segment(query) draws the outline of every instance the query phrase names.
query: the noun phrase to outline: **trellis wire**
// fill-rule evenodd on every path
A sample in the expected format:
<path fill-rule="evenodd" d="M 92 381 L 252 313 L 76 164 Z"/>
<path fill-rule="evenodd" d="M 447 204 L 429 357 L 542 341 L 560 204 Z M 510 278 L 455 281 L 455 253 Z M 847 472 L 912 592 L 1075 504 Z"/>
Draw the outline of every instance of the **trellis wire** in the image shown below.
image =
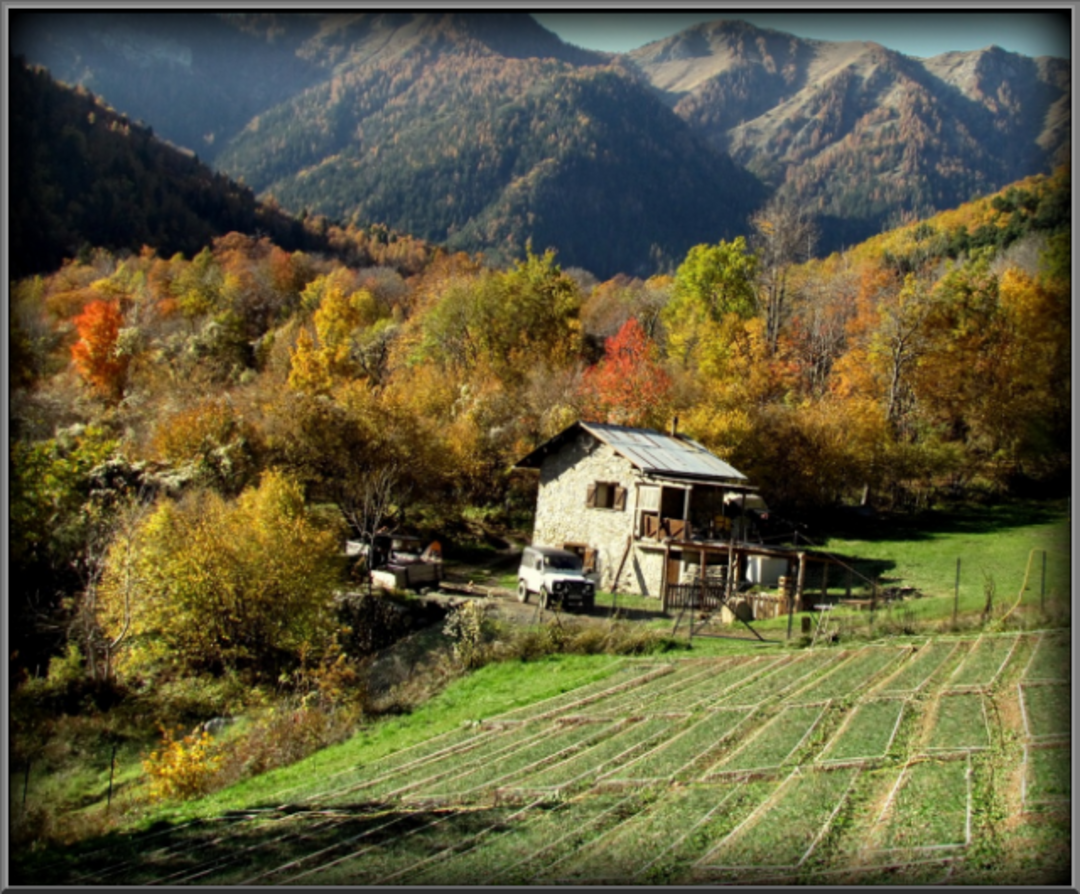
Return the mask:
<path fill-rule="evenodd" d="M 1034 799 L 1029 799 L 1027 795 L 1027 782 L 1028 770 L 1030 762 L 1029 757 L 1031 751 L 1056 750 L 1064 751 L 1065 740 L 1052 743 L 1042 743 L 1034 741 L 1024 742 L 1023 761 L 1021 767 L 1021 814 L 1029 812 L 1028 805 L 1037 806 L 1055 806 L 1066 805 L 1071 802 L 1070 796 L 1064 795 Z"/>
<path fill-rule="evenodd" d="M 667 781 L 697 761 L 705 754 L 736 734 L 737 731 L 757 713 L 757 708 L 738 708 L 732 709 L 724 708 L 709 713 L 714 716 L 721 711 L 734 710 L 746 711 L 745 715 L 729 730 L 724 733 L 713 743 L 682 764 L 666 777 L 656 777 L 646 780 L 652 782 Z M 636 763 L 642 762 L 662 749 L 672 745 L 680 739 L 690 734 L 700 725 L 707 722 L 711 717 L 707 716 L 682 731 L 672 738 L 658 744 L 648 751 L 637 757 L 626 766 L 601 776 L 602 781 L 607 777 L 611 777 L 610 781 L 615 782 L 622 780 L 640 782 L 645 780 L 641 777 L 616 777 L 614 773 L 628 770 Z"/>
<path fill-rule="evenodd" d="M 541 713 L 532 715 L 526 714 L 522 719 L 527 721 L 544 720 L 558 715 L 567 709 L 584 705 L 641 684 L 657 677 L 671 673 L 674 669 L 672 665 L 664 665 L 652 670 L 642 672 L 628 680 L 584 697 L 570 701 L 566 704 Z M 561 693 L 544 701 L 514 709 L 490 719 L 494 722 L 513 722 L 515 719 L 513 715 L 519 712 L 525 712 L 562 698 L 568 693 Z"/>
<path fill-rule="evenodd" d="M 618 801 L 613 805 L 592 818 L 577 830 L 565 834 L 505 868 L 502 872 L 509 872 L 534 860 L 542 854 L 550 850 L 567 839 L 579 834 L 590 826 L 595 825 L 602 819 L 634 799 L 637 795 L 632 795 Z M 490 874 L 478 881 L 482 884 L 491 878 Z M 566 858 L 564 857 L 550 865 L 554 865 Z"/>
<path fill-rule="evenodd" d="M 672 691 L 708 678 L 716 670 L 709 668 L 693 674 L 689 680 L 681 678 L 671 681 L 658 692 L 634 692 L 639 687 L 632 687 L 622 692 L 615 694 L 616 704 L 604 706 L 601 699 L 589 703 L 585 708 L 598 708 L 599 710 L 582 715 L 594 717 L 599 714 L 623 710 L 625 706 L 619 703 L 625 698 L 632 705 L 636 705 L 638 701 L 648 699 L 650 696 L 658 701 L 666 699 L 671 695 Z M 678 674 L 678 669 L 669 674 L 661 675 L 652 679 L 661 679 Z M 647 687 L 651 680 L 641 684 L 641 688 Z M 565 714 L 561 716 L 574 716 Z"/>
<path fill-rule="evenodd" d="M 546 791 L 556 795 L 578 784 L 583 780 L 592 775 L 601 776 L 603 768 L 625 757 L 660 735 L 663 731 L 648 734 L 642 741 L 637 742 L 600 764 L 598 768 L 586 771 L 556 786 L 544 786 L 529 788 L 512 787 L 513 790 L 530 792 L 537 791 Z M 616 732 L 610 738 L 620 735 L 622 732 Z M 574 755 L 566 760 L 572 760 L 579 755 Z M 559 762 L 555 762 L 552 767 L 558 766 Z M 501 790 L 495 794 L 502 795 Z M 586 749 L 596 746 L 590 745 Z"/>
<path fill-rule="evenodd" d="M 515 820 L 544 803 L 544 799 L 538 799 L 502 820 L 491 824 L 473 835 L 465 839 L 464 846 L 459 844 L 446 848 L 441 851 L 376 881 L 375 885 L 385 885 L 422 867 L 446 858 L 453 854 L 462 853 L 475 847 L 477 842 L 501 826 Z"/>
<path fill-rule="evenodd" d="M 473 747 L 496 733 L 489 730 L 480 730 L 473 739 L 468 739 L 457 745 L 452 745 L 399 766 L 394 772 L 417 765 L 422 761 L 433 759 Z M 454 728 L 438 735 L 421 741 L 377 759 L 368 768 L 396 759 L 410 751 L 414 751 L 430 744 L 438 739 L 449 737 L 461 732 L 461 728 Z M 299 803 L 307 803 L 330 794 L 350 791 L 350 786 L 343 789 L 330 789 L 304 797 Z M 354 766 L 336 772 L 327 776 L 326 780 L 334 779 L 344 775 L 356 773 L 359 768 Z M 305 784 L 301 783 L 278 791 L 276 795 L 287 794 L 305 788 Z M 383 774 L 383 778 L 390 774 Z"/>
<path fill-rule="evenodd" d="M 778 763 L 772 765 L 734 770 L 710 770 L 705 772 L 704 781 L 710 781 L 726 775 L 751 775 L 776 770 L 783 766 L 784 762 L 799 750 L 821 720 L 831 703 L 826 702 L 798 742 Z M 780 719 L 785 711 L 798 707 L 808 706 L 788 706 L 779 712 L 729 756 L 729 759 L 742 752 L 764 732 Z"/>
<path fill-rule="evenodd" d="M 163 884 L 187 884 L 212 872 L 240 862 L 242 857 L 256 851 L 272 846 L 276 847 L 286 841 L 307 836 L 311 832 L 344 824 L 349 819 L 327 819 L 312 826 L 307 826 L 297 831 L 288 831 L 270 840 L 244 846 L 227 855 L 216 857 L 195 866 L 180 870 L 156 879 L 148 884 L 156 885 Z M 288 819 L 297 818 L 309 818 L 304 813 L 289 815 Z M 207 846 L 204 842 L 196 846 Z"/>
<path fill-rule="evenodd" d="M 747 869 L 761 869 L 765 871 L 780 869 L 798 870 L 807 860 L 831 826 L 840 810 L 846 802 L 855 783 L 862 773 L 861 768 L 855 768 L 852 778 L 842 792 L 833 808 L 806 850 L 794 864 L 762 867 L 734 865 L 706 864 L 702 861 L 712 854 L 718 851 L 724 842 L 718 844 L 700 861 L 694 865 L 702 869 L 737 871 Z M 784 784 L 785 786 L 797 775 L 801 778 L 807 778 L 797 768 Z M 773 804 L 779 803 L 779 798 Z"/>
<path fill-rule="evenodd" d="M 781 794 L 789 785 L 793 779 L 799 778 L 798 767 L 780 782 L 777 786 L 762 802 L 731 830 L 702 857 L 693 864 L 694 868 L 710 866 L 708 862 L 709 857 L 740 832 L 743 827 L 755 820 L 758 816 L 766 811 L 780 799 Z"/>
<path fill-rule="evenodd" d="M 963 684 L 956 686 L 946 687 L 946 691 L 956 692 L 983 691 L 990 689 L 1011 658 L 1020 639 L 1019 635 L 1013 635 L 1013 642 L 1005 656 L 1000 662 L 995 672 L 991 676 L 990 680 L 984 683 L 970 684 Z M 950 681 L 958 675 L 973 655 L 977 652 L 984 637 L 980 636 L 976 644 L 968 653 L 949 678 Z"/>
<path fill-rule="evenodd" d="M 870 755 L 832 760 L 823 757 L 837 742 L 853 721 L 855 713 L 870 702 L 862 702 L 847 716 L 841 726 L 826 745 L 821 754 L 814 762 L 823 765 L 845 764 L 849 762 L 861 763 L 875 759 L 887 754 L 899 729 L 905 710 L 912 702 L 911 698 L 900 699 L 890 698 L 882 698 L 881 701 L 901 701 L 901 707 L 891 733 L 883 748 L 882 753 L 878 755 Z"/>
<path fill-rule="evenodd" d="M 961 690 L 952 695 L 947 690 L 938 695 L 938 716 L 940 716 L 941 706 L 941 700 L 948 698 L 957 698 L 974 695 L 979 698 L 980 713 L 983 720 L 983 730 L 986 736 L 987 745 L 949 746 L 923 746 L 922 753 L 928 756 L 935 756 L 951 754 L 969 754 L 976 751 L 985 751 L 991 747 L 992 737 L 986 709 L 985 699 L 980 690 L 971 692 Z M 931 736 L 938 726 L 935 719 L 935 727 L 930 731 Z"/>
<path fill-rule="evenodd" d="M 636 873 L 635 878 L 641 878 L 667 854 L 679 846 L 697 829 L 706 823 L 739 791 L 739 787 L 733 785 L 717 804 L 673 842 Z"/>
<path fill-rule="evenodd" d="M 966 764 L 965 774 L 966 790 L 965 817 L 965 839 L 963 843 L 932 845 L 923 845 L 911 847 L 871 848 L 865 852 L 870 855 L 881 855 L 897 852 L 908 852 L 921 853 L 930 851 L 963 849 L 970 845 L 971 837 L 972 803 L 973 804 L 971 779 L 972 775 L 971 754 L 969 751 L 964 757 Z M 909 759 L 902 770 L 883 808 L 875 822 L 875 826 L 879 825 L 886 814 L 891 808 L 896 794 L 912 766 L 929 762 L 925 759 Z"/>
<path fill-rule="evenodd" d="M 575 742 L 540 759 L 537 763 L 525 768 L 514 770 L 468 789 L 455 791 L 443 796 L 417 796 L 416 800 L 430 804 L 451 801 L 457 798 L 465 798 L 477 792 L 494 791 L 498 789 L 499 783 L 526 772 L 557 763 L 562 759 L 588 747 L 589 738 L 581 742 Z M 511 754 L 518 750 L 543 742 L 545 735 L 532 737 L 512 748 L 499 753 L 505 756 L 504 752 Z M 448 776 L 451 782 L 457 778 L 465 776 L 474 771 L 476 767 L 470 767 L 456 774 L 444 774 L 442 781 Z M 604 731 L 610 728 L 606 726 L 594 736 L 598 739 L 604 737 Z M 408 787 L 413 788 L 430 780 L 424 780 Z"/>

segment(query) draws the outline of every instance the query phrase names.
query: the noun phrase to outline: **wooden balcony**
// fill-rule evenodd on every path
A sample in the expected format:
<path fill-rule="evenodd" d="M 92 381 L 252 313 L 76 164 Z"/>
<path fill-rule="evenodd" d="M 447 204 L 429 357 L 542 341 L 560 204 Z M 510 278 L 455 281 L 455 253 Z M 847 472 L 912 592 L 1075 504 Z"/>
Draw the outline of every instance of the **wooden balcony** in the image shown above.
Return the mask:
<path fill-rule="evenodd" d="M 689 540 L 691 536 L 691 526 L 689 522 L 681 519 L 669 518 L 659 518 L 654 515 L 644 515 L 643 538 L 656 541 L 673 540 Z"/>

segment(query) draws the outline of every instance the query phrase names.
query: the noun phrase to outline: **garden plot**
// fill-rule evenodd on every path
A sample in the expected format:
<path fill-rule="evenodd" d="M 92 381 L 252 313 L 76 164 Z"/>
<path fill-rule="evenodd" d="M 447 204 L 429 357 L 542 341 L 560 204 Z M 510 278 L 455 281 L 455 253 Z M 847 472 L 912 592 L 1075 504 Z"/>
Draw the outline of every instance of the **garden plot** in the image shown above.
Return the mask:
<path fill-rule="evenodd" d="M 621 718 L 638 714 L 642 708 L 688 687 L 715 679 L 717 663 L 712 661 L 711 666 L 703 668 L 699 663 L 677 666 L 673 672 L 651 679 L 643 683 L 590 702 L 575 710 L 571 709 L 562 713 L 560 717 L 576 716 L 614 718 Z"/>
<path fill-rule="evenodd" d="M 320 861 L 316 855 L 306 858 L 302 869 L 294 863 L 252 879 L 248 883 L 316 886 L 373 884 L 386 877 L 399 874 L 418 864 L 460 846 L 462 839 L 474 838 L 504 822 L 514 813 L 508 808 L 490 808 L 474 811 L 459 809 L 419 814 L 413 822 L 386 834 L 360 842 L 345 852 Z"/>
<path fill-rule="evenodd" d="M 672 665 L 624 665 L 609 676 L 542 701 L 506 712 L 486 721 L 492 723 L 527 721 L 556 715 L 569 709 L 576 709 L 591 702 L 622 691 L 632 686 L 639 685 L 655 677 L 671 673 L 673 669 Z"/>
<path fill-rule="evenodd" d="M 1019 636 L 999 637 L 982 636 L 967 654 L 950 677 L 946 685 L 950 690 L 981 689 L 990 687 L 1011 656 L 1019 640 Z"/>
<path fill-rule="evenodd" d="M 1044 745 L 1025 745 L 1023 785 L 1023 810 L 1047 806 L 1068 806 L 1071 800 L 1071 743 L 1067 741 Z"/>
<path fill-rule="evenodd" d="M 606 780 L 617 782 L 665 781 L 671 779 L 682 770 L 713 749 L 732 734 L 754 710 L 749 708 L 738 708 L 711 712 L 684 731 L 628 764 L 608 773 Z"/>
<path fill-rule="evenodd" d="M 413 800 L 440 800 L 475 796 L 483 792 L 508 783 L 516 776 L 562 759 L 585 746 L 611 733 L 614 725 L 606 723 L 579 723 L 563 726 L 538 738 L 524 742 L 519 746 L 500 753 L 497 760 L 473 761 L 463 768 L 428 785 L 420 792 L 409 792 L 409 798 Z"/>
<path fill-rule="evenodd" d="M 880 693 L 882 695 L 915 693 L 922 689 L 934 675 L 958 649 L 960 643 L 949 641 L 935 640 L 921 647 L 896 675 L 884 683 Z"/>
<path fill-rule="evenodd" d="M 741 687 L 776 668 L 786 660 L 782 658 L 759 659 L 737 665 L 717 664 L 710 678 L 685 689 L 673 691 L 668 695 L 645 706 L 645 710 L 652 714 L 675 713 L 689 713 L 695 710 L 709 707 L 737 691 Z"/>
<path fill-rule="evenodd" d="M 891 663 L 898 661 L 903 652 L 893 647 L 868 647 L 858 651 L 855 655 L 785 698 L 785 703 L 800 704 L 845 698 L 860 690 L 865 689 L 873 678 Z"/>
<path fill-rule="evenodd" d="M 659 737 L 667 733 L 672 727 L 672 721 L 664 718 L 651 718 L 639 722 L 627 724 L 610 736 L 567 759 L 519 779 L 511 787 L 518 791 L 539 792 L 546 791 L 557 792 L 567 787 L 591 780 L 602 773 L 613 763 L 625 763 L 649 746 Z"/>
<path fill-rule="evenodd" d="M 355 785 L 335 790 L 323 796 L 320 803 L 326 805 L 351 804 L 360 799 L 367 801 L 383 800 L 399 796 L 419 786 L 435 784 L 449 775 L 460 774 L 465 768 L 490 766 L 499 763 L 503 756 L 534 741 L 548 737 L 557 726 L 547 724 L 529 724 L 515 727 L 492 736 L 487 736 L 475 747 L 461 754 L 453 754 L 414 761 L 380 776 Z"/>
<path fill-rule="evenodd" d="M 777 769 L 792 757 L 817 725 L 826 710 L 825 706 L 789 706 L 785 708 L 748 739 L 736 750 L 711 767 L 705 774 L 706 779 L 734 773 L 750 773 Z"/>
<path fill-rule="evenodd" d="M 807 860 L 841 808 L 859 773 L 860 768 L 846 768 L 838 770 L 801 773 L 795 772 L 783 783 L 776 793 L 742 824 L 731 832 L 696 864 L 699 873 L 714 873 L 775 872 L 779 869 L 795 870 Z"/>
<path fill-rule="evenodd" d="M 938 701 L 936 717 L 924 749 L 927 753 L 950 751 L 965 751 L 986 749 L 990 744 L 990 737 L 983 697 L 979 692 L 972 693 L 943 694 Z"/>
<path fill-rule="evenodd" d="M 948 884 L 954 873 L 960 855 L 949 856 L 884 865 L 854 866 L 813 873 L 800 879 L 801 883 L 819 886 L 843 886 L 854 885 L 869 887 L 894 885 L 901 886 L 942 886 Z M 761 879 L 758 884 L 773 885 L 773 879 Z"/>
<path fill-rule="evenodd" d="M 544 873 L 544 879 L 560 885 L 587 882 L 628 883 L 638 878 L 667 853 L 680 847 L 688 837 L 715 814 L 726 809 L 740 788 L 737 784 L 694 786 L 673 791 L 645 810 L 593 840 L 554 865 Z"/>
<path fill-rule="evenodd" d="M 876 862 L 896 860 L 905 851 L 913 859 L 938 851 L 963 847 L 971 841 L 971 766 L 969 756 L 963 760 L 925 761 L 909 764 L 901 773 L 875 824 L 879 829 L 877 846 L 868 851 Z"/>
<path fill-rule="evenodd" d="M 354 792 L 370 786 L 377 781 L 384 780 L 396 774 L 413 770 L 436 762 L 440 763 L 452 757 L 455 762 L 472 749 L 499 740 L 500 732 L 469 727 L 456 729 L 390 754 L 367 765 L 356 765 L 325 778 L 331 785 L 313 794 L 305 796 L 299 803 L 322 802 L 328 797 Z M 279 798 L 297 789 L 295 787 L 278 793 Z M 300 787 L 306 788 L 310 783 Z"/>
<path fill-rule="evenodd" d="M 813 675 L 819 673 L 828 665 L 839 660 L 848 653 L 810 652 L 793 661 L 783 663 L 755 677 L 746 684 L 710 703 L 710 707 L 729 707 L 744 706 L 755 707 L 766 700 L 770 700 L 803 684 Z"/>
<path fill-rule="evenodd" d="M 1046 633 L 1042 635 L 1032 656 L 1025 670 L 1023 678 L 1025 682 L 1046 680 L 1055 681 L 1069 681 L 1071 672 L 1071 640 L 1055 634 Z"/>
<path fill-rule="evenodd" d="M 627 796 L 596 795 L 588 798 L 569 801 L 554 807 L 541 805 L 515 814 L 513 821 L 490 829 L 459 845 L 453 853 L 444 853 L 434 860 L 420 861 L 391 878 L 383 877 L 379 882 L 400 885 L 431 885 L 435 886 L 489 884 L 516 877 L 529 862 L 560 853 L 584 836 L 597 836 L 619 820 L 618 809 L 631 800 Z"/>
<path fill-rule="evenodd" d="M 234 836 L 227 841 L 228 850 L 239 855 L 213 874 L 213 882 L 231 885 L 267 883 L 277 884 L 309 870 L 349 860 L 378 846 L 379 842 L 407 834 L 427 825 L 432 820 L 409 812 L 380 811 L 367 817 L 351 818 L 339 813 L 336 821 L 328 824 L 320 822 L 305 825 L 295 840 L 268 841 L 263 845 L 272 849 L 272 854 L 254 854 L 255 848 L 245 845 Z M 190 875 L 182 879 L 174 877 L 156 880 L 156 884 L 189 884 L 201 880 L 198 876 Z"/>
<path fill-rule="evenodd" d="M 1044 682 L 1018 684 L 1026 734 L 1033 740 L 1055 739 L 1069 736 L 1071 732 L 1071 687 L 1069 683 Z"/>
<path fill-rule="evenodd" d="M 905 703 L 899 699 L 879 699 L 862 703 L 854 709 L 817 759 L 819 763 L 830 764 L 865 761 L 883 757 L 887 752 L 898 730 Z"/>
<path fill-rule="evenodd" d="M 175 830 L 178 834 L 169 836 L 170 845 L 145 850 L 138 859 L 121 862 L 91 876 L 73 880 L 78 884 L 140 885 L 159 884 L 184 884 L 211 874 L 215 879 L 234 870 L 243 878 L 265 859 L 267 850 L 271 850 L 276 860 L 278 852 L 304 854 L 310 849 L 308 832 L 313 830 L 316 835 L 332 831 L 342 822 L 340 818 L 314 817 L 304 811 L 289 815 L 249 816 L 234 822 L 196 825 Z M 362 816 L 353 818 L 356 826 L 363 828 L 370 822 Z M 230 843 L 227 849 L 220 847 L 223 841 Z"/>

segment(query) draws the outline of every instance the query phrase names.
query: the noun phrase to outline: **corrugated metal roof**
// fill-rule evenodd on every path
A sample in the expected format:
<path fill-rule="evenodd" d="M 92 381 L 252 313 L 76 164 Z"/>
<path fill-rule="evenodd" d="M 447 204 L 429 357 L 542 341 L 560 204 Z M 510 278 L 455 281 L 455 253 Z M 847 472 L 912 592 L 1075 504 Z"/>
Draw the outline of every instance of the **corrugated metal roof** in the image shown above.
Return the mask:
<path fill-rule="evenodd" d="M 607 424 L 581 422 L 581 427 L 605 443 L 644 472 L 660 475 L 670 475 L 675 477 L 737 480 L 746 481 L 745 475 L 704 448 L 700 443 L 686 437 L 673 437 L 647 429 L 639 429 Z"/>

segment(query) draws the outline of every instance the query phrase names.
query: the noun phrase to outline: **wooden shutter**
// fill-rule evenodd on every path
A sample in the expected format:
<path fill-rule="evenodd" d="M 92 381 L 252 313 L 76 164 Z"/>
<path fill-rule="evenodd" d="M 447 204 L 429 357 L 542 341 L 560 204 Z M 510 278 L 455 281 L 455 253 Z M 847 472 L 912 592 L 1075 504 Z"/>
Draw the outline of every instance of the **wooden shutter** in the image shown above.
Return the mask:
<path fill-rule="evenodd" d="M 586 548 L 584 552 L 583 563 L 583 569 L 584 573 L 593 573 L 596 569 L 596 550 L 591 548 Z"/>
<path fill-rule="evenodd" d="M 625 510 L 627 490 L 625 487 L 617 486 L 616 485 L 614 494 L 613 509 L 616 510 L 621 511 Z"/>
<path fill-rule="evenodd" d="M 596 508 L 597 490 L 597 483 L 592 483 L 587 487 L 586 506 L 589 508 Z"/>

